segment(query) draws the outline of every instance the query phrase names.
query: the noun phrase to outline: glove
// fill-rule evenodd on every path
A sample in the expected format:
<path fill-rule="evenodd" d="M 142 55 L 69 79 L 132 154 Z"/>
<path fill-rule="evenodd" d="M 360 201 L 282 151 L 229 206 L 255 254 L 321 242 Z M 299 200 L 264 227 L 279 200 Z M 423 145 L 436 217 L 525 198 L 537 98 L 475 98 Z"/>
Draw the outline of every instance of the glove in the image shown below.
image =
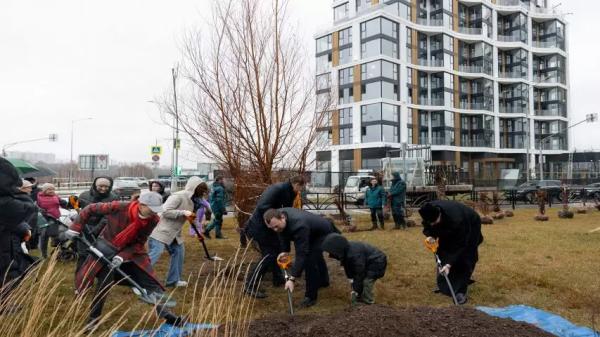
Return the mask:
<path fill-rule="evenodd" d="M 358 302 L 358 293 L 355 291 L 351 291 L 351 305 L 356 305 Z"/>
<path fill-rule="evenodd" d="M 449 274 L 451 266 L 448 264 L 444 265 L 441 269 L 440 267 L 439 272 L 442 276 L 443 275 L 447 276 Z"/>
<path fill-rule="evenodd" d="M 118 256 L 114 256 L 111 262 L 111 266 L 112 268 L 116 268 L 120 267 L 120 266 L 123 262 L 124 261 L 123 258 L 117 255 Z"/>
<path fill-rule="evenodd" d="M 80 234 L 79 232 L 69 229 L 63 233 L 64 237 L 68 240 L 71 240 L 79 236 Z"/>

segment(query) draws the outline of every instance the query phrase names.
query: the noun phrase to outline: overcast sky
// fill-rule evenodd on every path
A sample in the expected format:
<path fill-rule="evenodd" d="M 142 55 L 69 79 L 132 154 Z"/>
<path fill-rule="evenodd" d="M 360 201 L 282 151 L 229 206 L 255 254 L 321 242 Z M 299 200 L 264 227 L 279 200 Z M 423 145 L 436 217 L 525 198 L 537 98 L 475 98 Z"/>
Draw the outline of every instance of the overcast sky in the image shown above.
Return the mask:
<path fill-rule="evenodd" d="M 74 158 L 80 153 L 108 153 L 114 161 L 149 162 L 149 147 L 156 142 L 168 147 L 171 130 L 161 123 L 156 107 L 150 101 L 170 88 L 170 69 L 180 58 L 179 46 L 182 34 L 189 28 L 202 26 L 209 14 L 210 0 L 88 0 L 0 0 L 0 146 L 15 141 L 43 137 L 50 133 L 58 133 L 59 141 L 55 143 L 39 142 L 15 146 L 11 150 L 55 153 L 59 159 L 69 159 L 71 120 L 90 117 L 94 120 L 76 122 L 74 131 Z M 598 42 L 600 31 L 600 1 L 564 0 L 559 8 L 570 14 L 571 119 L 578 122 L 591 112 L 600 112 L 600 46 Z M 306 40 L 306 48 L 313 55 L 314 44 L 312 38 L 316 31 L 329 25 L 332 20 L 331 0 L 292 0 L 292 19 L 301 23 Z M 592 125 L 582 125 L 574 129 L 573 145 L 577 148 L 600 148 L 600 122 Z M 189 167 L 197 158 L 184 148 L 181 153 Z M 169 165 L 168 157 L 164 156 L 163 165 Z"/>

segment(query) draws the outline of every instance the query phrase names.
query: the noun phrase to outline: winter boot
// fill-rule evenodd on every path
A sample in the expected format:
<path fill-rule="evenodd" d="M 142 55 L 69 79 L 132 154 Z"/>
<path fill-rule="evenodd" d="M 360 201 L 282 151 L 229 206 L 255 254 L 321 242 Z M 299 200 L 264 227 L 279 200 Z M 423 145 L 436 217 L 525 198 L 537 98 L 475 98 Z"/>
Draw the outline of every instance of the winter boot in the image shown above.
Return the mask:
<path fill-rule="evenodd" d="M 372 227 L 369 229 L 370 231 L 377 230 L 378 226 L 377 228 L 377 223 L 372 223 Z"/>

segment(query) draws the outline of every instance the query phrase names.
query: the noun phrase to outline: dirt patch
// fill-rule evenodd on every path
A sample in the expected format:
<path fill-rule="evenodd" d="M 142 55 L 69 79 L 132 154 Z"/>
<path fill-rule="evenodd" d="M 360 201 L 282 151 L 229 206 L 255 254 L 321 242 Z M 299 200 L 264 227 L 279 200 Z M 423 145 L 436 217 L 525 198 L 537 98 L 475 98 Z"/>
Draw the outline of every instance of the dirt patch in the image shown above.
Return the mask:
<path fill-rule="evenodd" d="M 255 321 L 251 323 L 249 337 L 269 337 L 273 336 L 282 337 L 364 337 L 368 336 L 379 337 L 460 337 L 475 336 L 550 337 L 554 336 L 531 325 L 506 319 L 495 318 L 472 308 L 462 307 L 435 308 L 429 307 L 392 308 L 388 306 L 375 305 L 371 306 L 362 306 L 327 315 L 297 315 L 292 317 L 281 315 Z"/>

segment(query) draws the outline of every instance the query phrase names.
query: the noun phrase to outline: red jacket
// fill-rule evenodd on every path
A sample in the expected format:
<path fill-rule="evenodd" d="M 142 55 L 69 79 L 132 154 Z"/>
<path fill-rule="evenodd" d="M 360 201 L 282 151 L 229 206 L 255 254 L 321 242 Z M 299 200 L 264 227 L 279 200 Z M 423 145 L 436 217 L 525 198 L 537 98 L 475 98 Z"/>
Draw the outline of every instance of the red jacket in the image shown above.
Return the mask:
<path fill-rule="evenodd" d="M 55 195 L 47 195 L 41 192 L 37 195 L 37 203 L 39 207 L 46 211 L 46 213 L 56 219 L 60 219 L 60 198 Z"/>
<path fill-rule="evenodd" d="M 130 202 L 124 202 L 115 201 L 108 203 L 99 203 L 91 204 L 83 209 L 80 213 L 78 217 L 70 227 L 70 229 L 81 233 L 83 226 L 92 216 L 104 216 L 107 221 L 106 225 L 100 234 L 100 237 L 113 244 L 114 238 L 132 222 L 129 218 L 128 211 Z M 145 245 L 149 237 L 159 220 L 158 215 L 151 219 L 149 224 L 136 233 L 134 239 L 126 246 L 119 251 L 118 255 L 123 258 L 125 262 L 133 262 L 155 280 L 157 284 L 163 288 L 159 281 L 156 280 Z M 90 255 L 76 274 L 76 287 L 79 293 L 88 288 L 92 285 L 96 274 L 99 272 L 102 266 L 96 261 L 95 256 Z"/>

